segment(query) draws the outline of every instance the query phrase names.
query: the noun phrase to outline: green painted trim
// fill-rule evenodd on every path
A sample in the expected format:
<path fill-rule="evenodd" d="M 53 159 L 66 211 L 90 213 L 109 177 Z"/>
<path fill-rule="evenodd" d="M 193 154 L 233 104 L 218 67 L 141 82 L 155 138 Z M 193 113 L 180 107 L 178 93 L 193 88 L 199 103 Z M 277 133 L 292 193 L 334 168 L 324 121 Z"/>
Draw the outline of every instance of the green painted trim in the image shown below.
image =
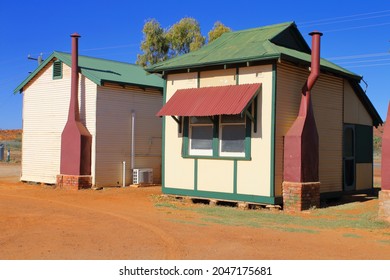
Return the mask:
<path fill-rule="evenodd" d="M 169 188 L 162 189 L 164 194 L 170 194 L 188 196 L 201 198 L 214 199 L 226 200 L 231 201 L 241 201 L 257 203 L 264 204 L 280 204 L 280 198 L 262 196 L 254 195 L 238 194 L 218 192 L 201 191 L 197 190 L 198 191 L 185 189 Z"/>
<path fill-rule="evenodd" d="M 237 174 L 238 176 L 237 171 L 238 171 L 237 168 L 238 168 L 237 165 L 237 160 L 234 160 L 234 165 L 233 180 L 233 193 L 236 194 L 237 194 Z"/>
<path fill-rule="evenodd" d="M 246 127 L 245 144 L 245 158 L 251 157 L 251 135 L 252 123 L 249 117 L 247 115 L 246 120 Z"/>
<path fill-rule="evenodd" d="M 53 80 L 62 79 L 63 77 L 63 65 L 62 61 L 58 60 L 56 60 L 55 62 L 54 60 L 52 67 L 53 67 L 52 72 L 52 76 Z M 61 68 L 58 71 L 59 71 L 59 75 L 56 75 L 56 69 L 57 71 L 56 66 L 57 67 Z"/>
<path fill-rule="evenodd" d="M 161 175 L 161 182 L 162 188 L 164 191 L 165 187 L 165 151 L 166 131 L 166 118 L 164 115 L 162 118 L 162 156 Z M 163 89 L 163 103 L 165 106 L 166 102 L 167 94 L 166 95 L 167 85 L 167 80 L 164 80 Z"/>
<path fill-rule="evenodd" d="M 212 143 L 213 153 L 213 157 L 219 157 L 219 129 L 220 117 L 219 115 L 215 115 L 213 119 L 213 139 Z"/>
<path fill-rule="evenodd" d="M 29 76 L 14 90 L 14 94 L 18 93 L 18 92 L 22 93 L 23 91 L 24 86 L 28 84 L 35 76 L 40 71 L 55 57 L 53 52 L 49 57 L 42 62 Z"/>
<path fill-rule="evenodd" d="M 189 154 L 189 117 L 184 117 L 183 123 L 183 127 L 182 132 L 183 130 L 182 139 L 182 157 L 187 157 Z"/>
<path fill-rule="evenodd" d="M 194 159 L 194 190 L 197 191 L 198 189 L 198 159 Z"/>
<path fill-rule="evenodd" d="M 182 155 L 183 158 L 194 159 L 202 159 L 219 160 L 229 160 L 246 161 L 251 161 L 251 157 L 231 157 L 215 156 L 217 157 L 211 156 L 204 156 L 190 155 L 186 154 L 188 155 Z"/>
<path fill-rule="evenodd" d="M 200 88 L 200 73 L 198 70 L 197 75 L 197 88 Z"/>
<path fill-rule="evenodd" d="M 271 159 L 270 166 L 271 164 L 270 173 L 270 194 L 275 197 L 275 145 L 276 123 L 276 107 L 277 85 L 277 74 L 276 65 L 274 62 L 272 65 L 272 101 L 271 122 Z"/>
<path fill-rule="evenodd" d="M 236 67 L 236 85 L 239 85 L 239 67 Z"/>

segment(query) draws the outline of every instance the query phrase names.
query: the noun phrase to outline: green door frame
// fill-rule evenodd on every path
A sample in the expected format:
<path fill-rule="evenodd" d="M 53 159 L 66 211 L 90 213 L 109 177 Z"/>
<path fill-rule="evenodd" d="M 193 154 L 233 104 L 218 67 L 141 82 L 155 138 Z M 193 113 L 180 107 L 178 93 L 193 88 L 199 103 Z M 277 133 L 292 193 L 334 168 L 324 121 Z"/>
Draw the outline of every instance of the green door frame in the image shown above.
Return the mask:
<path fill-rule="evenodd" d="M 355 126 L 350 124 L 345 124 L 343 130 L 343 179 L 344 177 L 343 184 L 343 191 L 354 191 L 356 188 L 356 139 Z"/>

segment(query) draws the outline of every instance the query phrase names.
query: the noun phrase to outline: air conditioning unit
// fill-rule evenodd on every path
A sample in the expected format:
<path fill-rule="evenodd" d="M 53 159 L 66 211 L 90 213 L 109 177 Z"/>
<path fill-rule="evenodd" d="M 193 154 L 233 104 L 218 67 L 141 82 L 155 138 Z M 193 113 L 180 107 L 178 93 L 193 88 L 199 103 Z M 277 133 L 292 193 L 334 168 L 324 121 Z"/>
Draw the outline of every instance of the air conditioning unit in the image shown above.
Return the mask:
<path fill-rule="evenodd" d="M 140 169 L 133 169 L 133 184 L 153 184 L 153 169 L 151 168 L 144 168 Z"/>

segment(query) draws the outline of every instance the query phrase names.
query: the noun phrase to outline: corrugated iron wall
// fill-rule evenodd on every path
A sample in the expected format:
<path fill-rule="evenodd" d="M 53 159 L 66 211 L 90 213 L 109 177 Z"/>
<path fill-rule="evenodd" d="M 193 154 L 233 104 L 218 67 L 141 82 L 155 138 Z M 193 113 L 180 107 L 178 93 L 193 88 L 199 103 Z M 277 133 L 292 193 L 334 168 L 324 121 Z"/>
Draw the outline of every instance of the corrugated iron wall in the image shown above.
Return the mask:
<path fill-rule="evenodd" d="M 312 100 L 319 137 L 319 174 L 321 185 L 321 192 L 333 192 L 342 190 L 342 144 L 343 122 L 343 79 L 328 75 L 321 74 L 317 82 L 312 91 Z M 299 109 L 300 96 L 299 92 L 308 75 L 309 72 L 302 68 L 295 67 L 287 64 L 277 64 L 277 93 L 275 150 L 275 187 L 276 195 L 281 195 L 281 185 L 283 177 L 283 137 L 295 119 Z"/>
<path fill-rule="evenodd" d="M 132 112 L 135 112 L 135 168 L 153 168 L 154 183 L 161 183 L 161 128 L 162 120 L 155 115 L 162 106 L 162 93 L 156 90 L 126 89 L 116 86 L 104 87 L 98 87 L 97 102 L 96 145 L 96 173 L 95 184 L 98 186 L 109 186 L 122 185 L 122 162 L 126 160 L 126 184 L 131 184 L 131 122 Z"/>

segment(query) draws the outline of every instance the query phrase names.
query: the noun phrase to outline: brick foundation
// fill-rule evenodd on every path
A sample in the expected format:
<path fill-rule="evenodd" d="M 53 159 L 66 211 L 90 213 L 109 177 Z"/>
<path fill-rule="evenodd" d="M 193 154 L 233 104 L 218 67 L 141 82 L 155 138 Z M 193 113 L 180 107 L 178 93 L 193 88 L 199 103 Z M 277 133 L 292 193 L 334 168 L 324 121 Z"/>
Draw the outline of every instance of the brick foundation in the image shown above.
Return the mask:
<path fill-rule="evenodd" d="M 378 218 L 382 220 L 384 220 L 390 223 L 390 190 L 383 190 L 379 192 L 379 205 Z"/>
<path fill-rule="evenodd" d="M 65 175 L 61 174 L 56 176 L 56 186 L 59 188 L 69 190 L 75 190 L 86 189 L 91 188 L 92 184 L 92 176 L 88 175 Z"/>
<path fill-rule="evenodd" d="M 297 182 L 283 182 L 283 207 L 284 211 L 289 212 L 297 212 L 309 209 L 313 207 L 320 208 L 320 182 L 309 182 L 305 183 Z"/>

